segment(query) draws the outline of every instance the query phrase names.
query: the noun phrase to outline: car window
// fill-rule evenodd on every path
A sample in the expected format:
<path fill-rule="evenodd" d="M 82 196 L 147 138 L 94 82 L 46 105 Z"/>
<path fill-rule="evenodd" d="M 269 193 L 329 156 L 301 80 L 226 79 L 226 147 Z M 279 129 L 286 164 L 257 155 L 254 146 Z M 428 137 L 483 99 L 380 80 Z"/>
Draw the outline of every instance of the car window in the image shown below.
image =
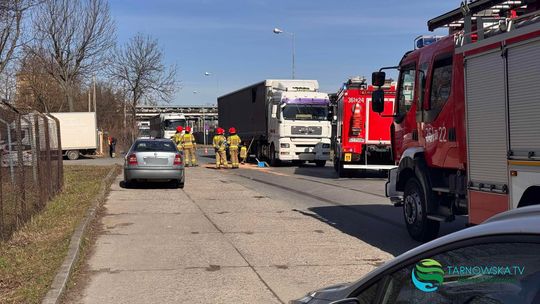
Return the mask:
<path fill-rule="evenodd" d="M 404 114 L 408 112 L 412 105 L 414 96 L 415 88 L 415 74 L 416 76 L 415 66 L 410 66 L 403 69 L 400 76 L 399 90 L 398 99 L 398 110 L 400 114 Z"/>
<path fill-rule="evenodd" d="M 368 288 L 360 292 L 356 297 L 358 300 L 360 304 L 369 304 L 374 303 L 376 297 L 379 284 L 379 282 L 373 284 Z"/>
<path fill-rule="evenodd" d="M 452 79 L 452 57 L 450 57 L 436 61 L 433 68 L 431 86 L 430 104 L 429 106 L 432 111 L 434 111 L 435 116 L 440 112 L 448 100 L 451 91 Z"/>
<path fill-rule="evenodd" d="M 175 152 L 177 151 L 175 146 L 173 142 L 159 141 L 141 141 L 136 143 L 135 142 L 134 151 L 137 152 Z"/>
<path fill-rule="evenodd" d="M 480 244 L 449 251 L 417 262 L 402 269 L 390 275 L 383 294 L 382 303 L 465 303 L 472 304 L 487 303 L 491 304 L 512 303 L 540 303 L 540 259 L 537 255 L 540 251 L 540 244 L 534 243 L 498 243 L 496 244 Z"/>

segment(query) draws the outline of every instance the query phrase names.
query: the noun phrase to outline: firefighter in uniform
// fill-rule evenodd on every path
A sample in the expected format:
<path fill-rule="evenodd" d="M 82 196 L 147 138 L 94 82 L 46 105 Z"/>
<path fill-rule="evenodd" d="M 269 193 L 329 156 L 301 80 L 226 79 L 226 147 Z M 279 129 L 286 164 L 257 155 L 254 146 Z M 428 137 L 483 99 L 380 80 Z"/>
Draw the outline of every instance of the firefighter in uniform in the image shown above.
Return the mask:
<path fill-rule="evenodd" d="M 222 165 L 224 168 L 228 168 L 228 165 L 226 155 L 226 147 L 227 143 L 226 138 L 224 135 L 224 129 L 220 128 L 217 128 L 215 133 L 216 133 L 213 138 L 213 146 L 215 150 L 216 158 L 216 164 L 215 162 L 216 169 L 220 169 Z"/>
<path fill-rule="evenodd" d="M 241 164 L 245 164 L 247 157 L 247 143 L 244 142 L 240 149 L 240 152 Z"/>
<path fill-rule="evenodd" d="M 191 132 L 191 127 L 187 126 L 184 134 L 181 138 L 181 145 L 183 149 L 186 166 L 197 166 L 196 151 L 196 143 L 194 135 Z"/>
<path fill-rule="evenodd" d="M 182 151 L 182 147 L 181 143 L 182 137 L 183 128 L 182 126 L 178 126 L 176 129 L 176 133 L 171 138 L 176 145 L 178 150 L 181 151 Z"/>
<path fill-rule="evenodd" d="M 241 144 L 241 140 L 239 136 L 236 133 L 236 129 L 232 126 L 229 130 L 229 137 L 227 138 L 227 142 L 229 145 L 229 149 L 231 160 L 232 168 L 235 169 L 239 168 L 239 160 L 238 156 L 239 150 L 239 145 Z"/>

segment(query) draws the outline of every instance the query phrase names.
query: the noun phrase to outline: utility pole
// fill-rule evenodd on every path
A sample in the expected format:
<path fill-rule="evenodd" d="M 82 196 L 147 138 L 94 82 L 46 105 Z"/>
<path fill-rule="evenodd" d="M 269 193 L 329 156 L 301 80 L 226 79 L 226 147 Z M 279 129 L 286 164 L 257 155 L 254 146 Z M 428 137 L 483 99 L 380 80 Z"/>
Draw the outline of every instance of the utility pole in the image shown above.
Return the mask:
<path fill-rule="evenodd" d="M 96 77 L 94 74 L 93 79 L 93 100 L 94 112 L 96 112 L 97 114 L 96 99 Z"/>

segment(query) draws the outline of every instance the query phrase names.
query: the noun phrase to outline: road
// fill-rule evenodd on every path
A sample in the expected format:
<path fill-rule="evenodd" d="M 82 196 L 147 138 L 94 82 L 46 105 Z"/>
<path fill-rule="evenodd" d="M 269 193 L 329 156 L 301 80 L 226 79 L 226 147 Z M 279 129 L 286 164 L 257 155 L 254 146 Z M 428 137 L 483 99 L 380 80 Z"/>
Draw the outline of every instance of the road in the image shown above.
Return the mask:
<path fill-rule="evenodd" d="M 357 279 L 390 258 L 418 245 L 409 238 L 403 223 L 401 209 L 393 207 L 383 195 L 385 178 L 379 174 L 360 174 L 350 178 L 337 178 L 331 166 L 320 168 L 309 165 L 298 167 L 284 165 L 276 168 L 258 168 L 251 164 L 236 170 L 212 170 L 213 155 L 200 155 L 201 167 L 187 169 L 186 189 L 180 190 L 151 184 L 135 189 L 123 189 L 118 178 L 105 205 L 106 211 L 102 219 L 103 231 L 98 237 L 86 270 L 88 278 L 81 290 L 68 297 L 79 303 L 143 303 L 154 302 L 173 303 L 180 302 L 203 303 L 285 303 L 316 288 Z M 442 235 L 464 228 L 465 222 L 461 219 L 453 223 L 442 225 Z M 120 160 L 99 159 L 80 161 L 80 164 L 108 164 Z"/>

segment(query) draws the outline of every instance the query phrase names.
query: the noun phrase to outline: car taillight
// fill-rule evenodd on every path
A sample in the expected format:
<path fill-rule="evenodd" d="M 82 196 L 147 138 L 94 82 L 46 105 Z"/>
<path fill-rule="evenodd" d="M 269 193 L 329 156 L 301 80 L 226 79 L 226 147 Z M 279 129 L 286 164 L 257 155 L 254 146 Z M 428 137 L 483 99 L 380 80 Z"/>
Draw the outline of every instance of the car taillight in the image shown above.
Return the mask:
<path fill-rule="evenodd" d="M 174 161 L 174 165 L 181 165 L 182 163 L 182 159 L 180 154 L 176 154 L 175 157 Z"/>
<path fill-rule="evenodd" d="M 131 165 L 137 165 L 138 163 L 137 158 L 135 154 L 132 154 L 128 156 L 128 164 Z"/>

